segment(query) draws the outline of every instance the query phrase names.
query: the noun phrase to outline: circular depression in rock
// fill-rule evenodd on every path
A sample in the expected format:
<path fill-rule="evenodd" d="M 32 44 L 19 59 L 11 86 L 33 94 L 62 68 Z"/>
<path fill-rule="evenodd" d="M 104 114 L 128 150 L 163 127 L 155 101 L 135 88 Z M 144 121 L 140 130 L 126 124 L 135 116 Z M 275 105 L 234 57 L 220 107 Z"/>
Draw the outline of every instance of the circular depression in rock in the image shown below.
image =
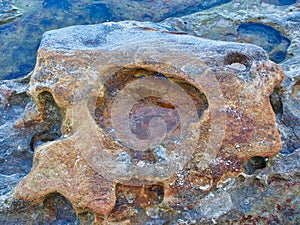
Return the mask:
<path fill-rule="evenodd" d="M 280 63 L 285 59 L 287 54 L 287 50 L 290 45 L 291 41 L 280 32 L 271 26 L 265 24 L 257 23 L 244 23 L 239 25 L 237 30 L 238 36 L 239 41 L 247 43 L 251 43 L 259 46 L 263 48 L 269 55 L 270 60 L 275 61 L 273 62 Z"/>
<path fill-rule="evenodd" d="M 167 157 L 168 151 L 172 151 L 176 147 L 176 142 L 180 137 L 184 118 L 181 114 L 176 101 L 181 97 L 183 90 L 189 97 L 186 101 L 192 100 L 192 103 L 195 107 L 197 113 L 188 112 L 192 115 L 197 116 L 189 118 L 192 122 L 199 122 L 199 118 L 208 107 L 208 102 L 204 93 L 196 87 L 192 85 L 184 79 L 175 76 L 163 74 L 155 71 L 151 71 L 139 68 L 135 69 L 127 69 L 125 68 L 114 73 L 105 83 L 103 96 L 98 97 L 96 103 L 95 111 L 93 115 L 97 125 L 103 130 L 105 138 L 104 145 L 111 150 L 115 144 L 120 146 L 127 152 L 122 154 L 129 155 L 132 161 L 145 163 L 154 163 L 163 160 Z M 150 78 L 156 80 L 162 86 L 151 87 L 151 84 L 144 86 L 151 91 L 146 95 L 142 94 L 145 90 L 139 87 L 130 94 L 136 97 L 134 101 L 128 96 L 123 97 L 124 101 L 124 107 L 120 107 L 117 113 L 121 115 L 120 118 L 124 118 L 124 114 L 128 117 L 130 129 L 129 130 L 136 139 L 140 140 L 147 140 L 151 136 L 152 126 L 159 126 L 163 123 L 161 130 L 165 129 L 165 134 L 162 142 L 154 147 L 146 150 L 141 150 L 124 146 L 116 133 L 118 127 L 114 127 L 112 121 L 112 117 L 117 115 L 112 115 L 112 110 L 113 104 L 116 104 L 116 99 L 128 85 L 137 82 L 141 83 L 146 82 Z M 165 92 L 170 92 L 170 87 L 166 86 L 169 82 L 178 86 L 178 89 L 172 89 L 172 93 L 166 94 L 171 96 L 170 101 L 159 95 Z M 127 105 L 126 101 L 132 101 L 130 110 L 126 110 Z M 138 96 L 145 96 L 141 98 Z"/>

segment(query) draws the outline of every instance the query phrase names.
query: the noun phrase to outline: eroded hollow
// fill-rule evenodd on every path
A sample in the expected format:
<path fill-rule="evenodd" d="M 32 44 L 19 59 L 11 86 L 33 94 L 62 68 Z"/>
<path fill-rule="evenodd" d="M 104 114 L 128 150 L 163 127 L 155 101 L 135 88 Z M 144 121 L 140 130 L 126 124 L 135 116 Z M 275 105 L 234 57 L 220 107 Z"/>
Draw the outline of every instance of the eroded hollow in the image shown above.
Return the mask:
<path fill-rule="evenodd" d="M 59 224 L 77 224 L 78 220 L 76 213 L 72 205 L 67 198 L 66 198 L 62 195 L 58 193 L 50 193 L 52 194 L 48 195 L 43 204 L 46 209 L 51 210 L 51 213 L 55 219 L 54 223 Z"/>
<path fill-rule="evenodd" d="M 280 89 L 278 86 L 277 89 L 276 87 L 270 97 L 270 102 L 273 110 L 276 115 L 282 115 L 283 111 L 282 97 L 280 93 Z"/>
<path fill-rule="evenodd" d="M 62 134 L 61 135 L 62 115 L 62 109 L 59 108 L 55 102 L 51 93 L 46 91 L 39 94 L 38 99 L 43 108 L 42 107 L 44 118 L 42 119 L 44 119 L 43 123 L 40 123 L 36 133 L 31 139 L 30 145 L 31 149 L 32 150 L 33 150 L 40 145 L 46 143 L 46 142 L 55 140 L 59 138 Z"/>
<path fill-rule="evenodd" d="M 158 149 L 150 149 L 147 151 L 140 151 L 136 149 L 128 148 L 120 143 L 123 148 L 127 149 L 127 153 L 133 162 L 143 161 L 147 163 L 153 163 L 157 162 L 163 158 L 163 155 L 168 147 L 172 148 L 178 138 L 181 134 L 182 122 L 182 118 L 174 102 L 181 93 L 183 92 L 173 93 L 174 99 L 167 101 L 162 97 L 154 89 L 150 96 L 135 101 L 129 113 L 127 112 L 121 111 L 117 113 L 128 113 L 128 118 L 130 126 L 130 132 L 136 137 L 141 140 L 149 139 L 150 121 L 156 118 L 160 118 L 166 126 L 166 135 L 162 144 Z M 132 82 L 137 81 L 142 82 L 146 82 L 147 78 L 153 78 L 162 83 L 161 89 L 167 88 L 164 85 L 164 81 L 170 82 L 187 94 L 194 105 L 196 110 L 196 117 L 191 119 L 197 122 L 203 113 L 208 107 L 208 102 L 204 93 L 196 87 L 185 80 L 171 75 L 162 74 L 155 71 L 151 71 L 140 68 L 131 69 L 123 68 L 113 74 L 105 83 L 105 90 L 104 97 L 99 96 L 96 103 L 96 108 L 93 115 L 97 124 L 105 133 L 105 141 L 104 145 L 108 148 L 112 148 L 118 138 L 115 132 L 116 128 L 112 126 L 112 114 L 111 110 L 116 98 L 125 87 Z M 136 92 L 141 92 L 141 89 L 137 89 Z"/>
<path fill-rule="evenodd" d="M 245 69 L 250 67 L 250 62 L 249 58 L 245 55 L 237 52 L 231 52 L 227 54 L 224 59 L 224 64 L 229 66 L 232 65 L 236 64 L 237 65 L 239 64 L 245 67 Z"/>
<path fill-rule="evenodd" d="M 262 169 L 266 167 L 267 163 L 267 158 L 259 156 L 255 156 L 251 158 L 243 165 L 243 170 L 245 174 L 251 175 L 252 174 L 258 169 Z"/>

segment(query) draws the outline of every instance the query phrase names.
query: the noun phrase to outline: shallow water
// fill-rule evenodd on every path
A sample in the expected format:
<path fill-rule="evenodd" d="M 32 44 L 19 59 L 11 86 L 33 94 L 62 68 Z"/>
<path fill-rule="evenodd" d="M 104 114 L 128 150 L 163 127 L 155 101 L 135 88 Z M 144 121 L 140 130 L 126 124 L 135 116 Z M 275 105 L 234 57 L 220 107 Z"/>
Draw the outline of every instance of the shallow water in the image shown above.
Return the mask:
<path fill-rule="evenodd" d="M 189 1 L 181 0 L 177 0 L 172 2 L 165 0 L 161 1 L 155 0 L 134 1 L 124 0 L 119 1 L 111 0 L 110 1 L 104 0 L 0 0 L 0 79 L 11 79 L 24 76 L 34 69 L 36 54 L 42 35 L 45 31 L 64 27 L 72 25 L 80 25 L 100 23 L 107 21 L 118 21 L 127 19 L 140 21 L 145 20 L 157 22 L 171 16 L 178 16 L 231 1 L 232 0 L 201 1 L 193 0 Z"/>
<path fill-rule="evenodd" d="M 0 80 L 5 79 L 11 79 L 24 76 L 34 69 L 36 54 L 43 32 L 72 25 L 80 25 L 100 23 L 107 21 L 117 21 L 129 19 L 141 21 L 145 20 L 150 21 L 157 22 L 172 16 L 176 17 L 230 2 L 232 0 L 218 0 L 212 1 L 200 0 L 178 0 L 174 1 L 162 0 L 97 0 L 0 0 Z M 260 36 L 263 28 L 252 26 L 244 25 L 240 27 L 241 40 L 243 43 L 243 35 L 247 42 L 251 35 L 255 37 Z M 271 46 L 274 50 L 270 56 L 275 62 L 279 62 L 286 57 L 282 52 L 275 49 L 276 44 L 271 44 L 265 47 L 266 52 Z M 293 4 L 296 0 L 263 0 L 273 4 Z M 282 45 L 285 51 L 290 42 L 282 37 L 278 37 L 283 41 Z M 269 28 L 271 36 L 278 35 Z M 248 29 L 253 31 L 251 34 L 246 31 Z M 257 39 L 264 41 L 265 34 L 263 38 Z M 253 43 L 259 45 L 262 43 Z"/>
<path fill-rule="evenodd" d="M 237 31 L 238 31 L 239 41 L 256 44 L 261 47 L 269 54 L 269 58 L 276 63 L 280 63 L 286 58 L 287 50 L 290 45 L 291 41 L 280 33 L 279 31 L 268 25 L 263 24 L 259 23 L 245 23 L 239 25 Z"/>
<path fill-rule="evenodd" d="M 15 5 L 19 10 L 19 12 L 23 14 L 10 22 L 0 25 L 0 79 L 10 79 L 23 76 L 30 72 L 34 67 L 37 50 L 43 33 L 46 31 L 59 28 L 77 24 L 87 24 L 102 23 L 111 19 L 111 14 L 104 4 L 88 4 L 83 1 L 75 1 L 72 5 L 66 0 L 61 1 L 57 0 L 47 0 L 43 1 L 33 0 L 15 0 Z"/>

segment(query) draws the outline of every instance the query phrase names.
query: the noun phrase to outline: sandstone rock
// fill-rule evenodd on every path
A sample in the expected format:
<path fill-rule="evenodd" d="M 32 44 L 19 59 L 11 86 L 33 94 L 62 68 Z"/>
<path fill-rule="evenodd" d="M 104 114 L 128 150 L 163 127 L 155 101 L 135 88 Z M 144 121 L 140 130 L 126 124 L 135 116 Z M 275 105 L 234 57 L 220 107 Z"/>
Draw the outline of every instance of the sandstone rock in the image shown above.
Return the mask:
<path fill-rule="evenodd" d="M 179 18 L 169 18 L 163 24 L 172 25 L 178 32 L 185 32 L 207 38 L 229 41 L 246 42 L 250 42 L 258 45 L 264 48 L 269 54 L 270 59 L 279 62 L 285 72 L 286 76 L 284 81 L 271 97 L 273 107 L 277 115 L 277 120 L 278 126 L 283 142 L 282 153 L 291 153 L 300 146 L 297 130 L 300 118 L 299 109 L 299 103 L 296 96 L 299 77 L 299 53 L 300 40 L 299 29 L 300 25 L 299 10 L 293 1 L 287 1 L 289 5 L 276 4 L 283 1 L 265 1 L 265 4 L 258 1 L 247 1 L 243 2 L 237 1 L 233 1 L 225 5 L 215 7 L 207 10 Z M 241 29 L 244 25 L 249 28 L 257 28 L 257 33 Z M 290 45 L 283 44 L 290 41 Z M 260 29 L 258 25 L 261 25 Z"/>
<path fill-rule="evenodd" d="M 16 189 L 14 196 L 40 204 L 50 193 L 59 192 L 71 202 L 77 213 L 88 211 L 95 213 L 97 222 L 102 223 L 102 216 L 112 214 L 117 218 L 122 215 L 115 203 L 119 201 L 118 188 L 123 184 L 131 190 L 141 186 L 141 195 L 134 199 L 146 213 L 154 203 L 169 207 L 169 213 L 185 198 L 193 193 L 198 193 L 193 201 L 195 205 L 211 189 L 224 186 L 229 178 L 240 173 L 245 162 L 255 156 L 268 157 L 277 153 L 281 148 L 280 138 L 275 126 L 275 117 L 269 99 L 274 88 L 279 85 L 283 78 L 283 72 L 278 66 L 270 61 L 262 49 L 252 45 L 207 40 L 183 34 L 173 33 L 169 27 L 156 24 L 127 21 L 118 23 L 108 23 L 90 26 L 76 26 L 48 32 L 44 35 L 38 54 L 37 65 L 31 76 L 29 92 L 38 106 L 36 113 L 34 107 L 27 107 L 22 121 L 16 123 L 19 127 L 38 123 L 46 119 L 55 112 L 60 112 L 62 119 L 55 122 L 61 126 L 62 135 L 59 139 L 36 146 L 32 170 L 21 182 Z M 45 96 L 53 96 L 56 106 L 52 108 L 46 107 Z M 215 214 L 216 218 L 229 211 L 232 205 Z M 163 190 L 163 198 L 159 197 L 161 191 L 144 194 L 149 190 Z M 58 114 L 53 118 L 61 118 Z"/>
<path fill-rule="evenodd" d="M 205 174 L 204 175 L 188 164 L 185 169 L 176 174 L 176 180 L 169 183 L 178 190 L 164 193 L 167 189 L 160 184 L 151 184 L 140 186 L 117 184 L 115 188 L 116 204 L 108 219 L 111 224 L 125 223 L 132 224 L 236 224 L 297 224 L 299 220 L 299 148 L 299 128 L 298 98 L 299 56 L 299 13 L 296 5 L 281 6 L 253 1 L 242 2 L 232 1 L 232 3 L 208 10 L 197 16 L 193 15 L 181 18 L 187 32 L 203 32 L 204 36 L 228 41 L 236 40 L 234 35 L 230 35 L 231 32 L 236 33 L 241 21 L 246 24 L 253 22 L 269 25 L 291 41 L 287 50 L 288 56 L 281 64 L 286 76 L 284 80 L 271 96 L 272 105 L 276 115 L 277 124 L 283 143 L 282 153 L 272 158 L 259 156 L 251 157 L 243 166 L 243 173 L 236 177 L 229 177 L 213 187 L 212 179 Z M 60 137 L 61 117 L 65 112 L 58 107 L 49 92 L 43 92 L 38 99 L 39 105 L 45 105 L 44 113 L 40 113 L 35 103 L 26 92 L 28 88 L 28 78 L 19 80 L 0 81 L 0 220 L 0 224 L 30 224 L 34 223 L 47 224 L 93 224 L 94 216 L 90 213 L 75 213 L 69 201 L 60 194 L 50 194 L 40 205 L 16 199 L 13 194 L 15 187 L 30 170 L 34 152 L 44 144 Z M 141 139 L 149 134 L 142 129 L 143 122 L 148 120 L 141 120 L 140 115 L 144 114 L 151 118 L 160 113 L 166 122 L 168 132 L 176 135 L 178 130 L 175 129 L 180 117 L 169 102 L 162 104 L 161 98 L 150 101 L 139 101 L 134 106 L 130 118 L 134 126 L 132 131 Z M 153 147 L 153 154 L 137 152 L 141 154 L 122 152 L 116 156 L 117 161 L 125 167 L 132 162 L 141 167 L 167 159 L 168 148 L 161 145 Z M 198 105 L 198 117 L 203 118 L 209 107 L 205 94 L 196 95 L 190 85 L 184 87 L 186 91 Z M 143 70 L 129 70 L 125 74 L 117 73 L 120 82 L 127 74 L 135 74 L 142 79 L 152 75 L 162 82 L 170 80 L 167 76 Z M 109 121 L 101 120 L 101 115 L 110 116 L 109 111 L 100 111 L 104 103 L 99 99 L 94 115 L 98 125 L 105 124 L 107 132 L 111 131 Z M 234 26 L 228 25 L 222 20 L 218 23 L 213 23 L 214 19 L 205 19 L 208 12 L 220 13 L 234 20 Z M 231 69 L 247 73 L 247 67 L 241 63 L 235 62 L 227 66 Z M 43 4 L 39 1 L 21 0 L 24 7 L 17 6 L 28 11 L 27 4 Z M 47 9 L 56 8 L 52 1 L 45 1 Z M 108 92 L 112 94 L 123 87 L 114 87 Z M 7 36 L 3 43 L 7 44 L 12 36 Z M 72 124 L 68 124 L 63 130 L 64 134 Z M 181 25 L 174 24 L 175 28 L 179 29 Z M 228 30 L 227 39 L 222 39 Z M 2 66 L 2 71 L 8 71 L 6 67 Z M 82 10 L 80 15 L 85 15 L 86 11 Z M 6 56 L 9 52 L 4 49 Z M 175 137 L 170 135 L 169 140 Z M 107 84 L 112 84 L 110 79 Z"/>

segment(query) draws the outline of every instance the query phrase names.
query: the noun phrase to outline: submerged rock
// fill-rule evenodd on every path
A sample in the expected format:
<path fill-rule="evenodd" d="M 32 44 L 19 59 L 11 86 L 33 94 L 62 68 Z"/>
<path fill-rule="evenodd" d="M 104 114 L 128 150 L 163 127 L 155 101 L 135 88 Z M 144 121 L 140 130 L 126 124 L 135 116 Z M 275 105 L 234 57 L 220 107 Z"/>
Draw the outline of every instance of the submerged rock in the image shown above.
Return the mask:
<path fill-rule="evenodd" d="M 22 15 L 18 8 L 14 6 L 11 0 L 4 0 L 0 2 L 0 25 L 11 21 Z"/>
<path fill-rule="evenodd" d="M 127 0 L 111 0 L 107 1 L 105 0 L 103 1 L 106 5 L 113 13 L 113 20 L 129 20 L 148 21 L 152 21 L 156 22 L 160 21 L 169 17 L 176 16 L 184 15 L 201 10 L 209 8 L 222 4 L 230 2 L 232 0 L 221 0 L 207 1 L 203 0 L 199 1 L 195 0 L 188 0 L 190 1 L 182 0 L 171 1 L 165 0 L 146 0 L 142 1 L 138 0 L 133 1 Z"/>

